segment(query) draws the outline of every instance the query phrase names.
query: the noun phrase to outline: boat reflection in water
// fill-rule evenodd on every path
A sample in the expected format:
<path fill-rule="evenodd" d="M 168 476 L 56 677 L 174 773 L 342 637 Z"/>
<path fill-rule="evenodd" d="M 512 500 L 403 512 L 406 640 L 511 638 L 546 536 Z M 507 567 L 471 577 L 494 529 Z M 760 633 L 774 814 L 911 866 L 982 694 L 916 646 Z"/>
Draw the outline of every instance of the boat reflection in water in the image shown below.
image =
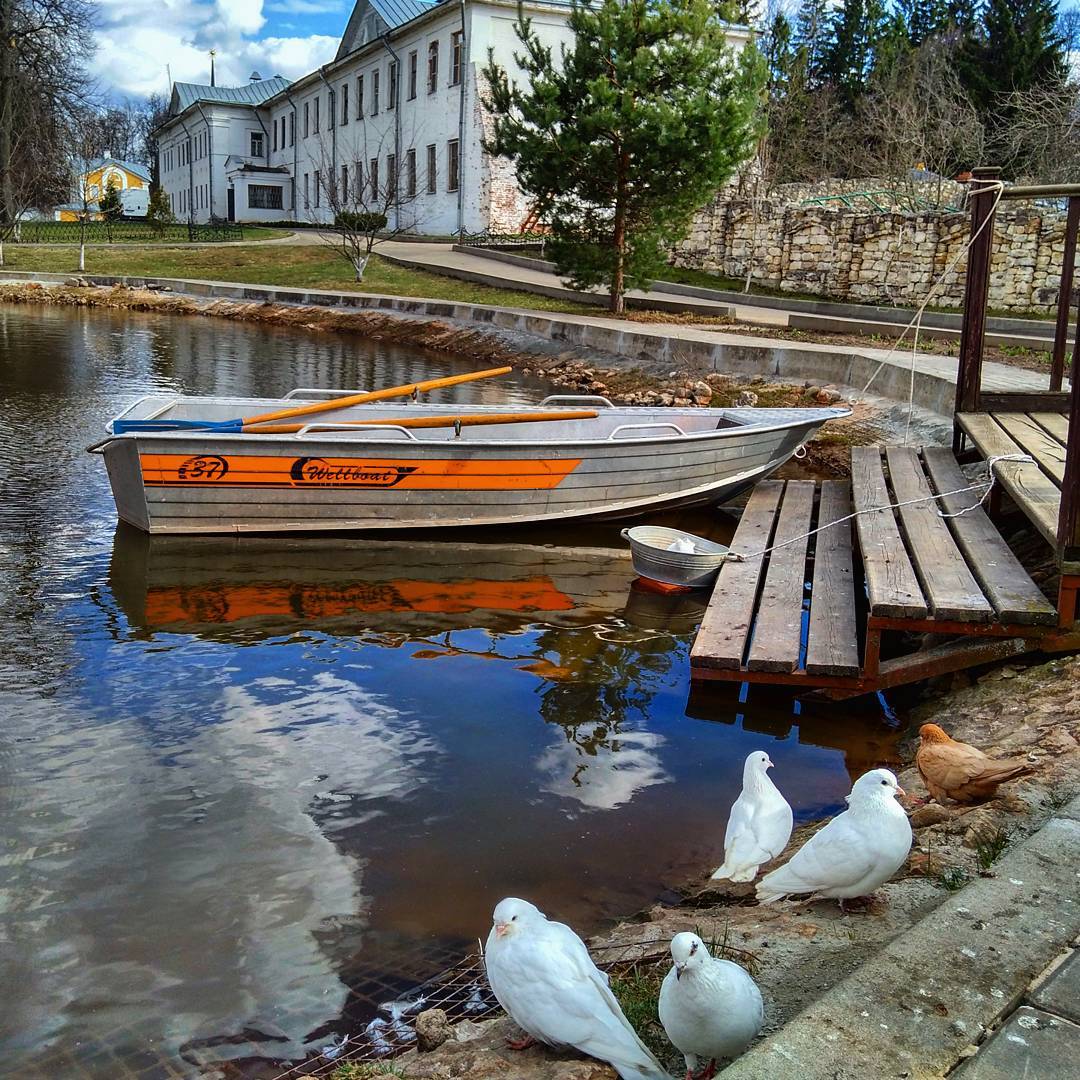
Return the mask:
<path fill-rule="evenodd" d="M 132 628 L 140 633 L 181 633 L 212 637 L 275 636 L 309 628 L 336 634 L 376 629 L 381 633 L 428 634 L 470 625 L 505 634 L 535 621 L 582 625 L 623 608 L 632 573 L 627 552 L 616 549 L 499 543 L 337 539 L 153 537 L 122 525 L 117 531 L 110 571 L 110 587 Z"/>

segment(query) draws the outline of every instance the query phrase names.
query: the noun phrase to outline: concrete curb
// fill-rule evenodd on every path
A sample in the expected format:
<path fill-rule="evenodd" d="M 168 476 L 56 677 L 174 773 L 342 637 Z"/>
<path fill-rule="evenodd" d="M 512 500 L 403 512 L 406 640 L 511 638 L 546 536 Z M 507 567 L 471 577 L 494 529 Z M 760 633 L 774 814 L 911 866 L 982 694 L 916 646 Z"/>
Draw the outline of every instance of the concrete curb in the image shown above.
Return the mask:
<path fill-rule="evenodd" d="M 624 322 L 582 315 L 542 312 L 485 305 L 334 290 L 312 291 L 287 287 L 174 278 L 0 271 L 0 279 L 63 284 L 76 277 L 98 286 L 161 287 L 181 295 L 243 302 L 292 304 L 393 312 L 407 318 L 436 318 L 533 336 L 565 348 L 625 358 L 653 372 L 685 369 L 701 373 L 716 372 L 794 382 L 827 383 L 860 391 L 882 363 L 886 350 L 861 350 L 851 347 L 751 338 L 728 332 Z M 914 404 L 944 419 L 952 415 L 955 392 L 955 362 L 941 357 L 925 357 L 914 375 Z M 873 385 L 874 393 L 897 402 L 907 402 L 911 378 L 910 357 L 898 354 L 883 365 Z M 1039 389 L 1039 375 L 988 363 L 983 370 L 986 388 Z"/>
<path fill-rule="evenodd" d="M 945 1076 L 971 1044 L 1017 1005 L 1029 985 L 1080 932 L 1080 894 L 1077 867 L 1080 863 L 1080 798 L 1009 852 L 994 866 L 994 877 L 976 880 L 959 891 L 773 1035 L 746 1053 L 721 1074 L 728 1080 L 765 1080 L 792 1075 L 804 1080 L 863 1080 L 866 1076 L 903 1077 L 920 1080 Z"/>

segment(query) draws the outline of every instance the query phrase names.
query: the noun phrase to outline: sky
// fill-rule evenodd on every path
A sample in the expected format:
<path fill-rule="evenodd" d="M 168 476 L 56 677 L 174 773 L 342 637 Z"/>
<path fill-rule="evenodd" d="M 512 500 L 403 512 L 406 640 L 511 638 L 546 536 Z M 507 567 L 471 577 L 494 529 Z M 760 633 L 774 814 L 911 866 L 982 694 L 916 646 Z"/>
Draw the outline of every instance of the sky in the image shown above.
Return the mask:
<path fill-rule="evenodd" d="M 209 82 L 209 49 L 217 49 L 216 69 L 218 85 L 245 85 L 255 69 L 264 77 L 280 74 L 293 79 L 332 59 L 352 8 L 352 0 L 151 0 L 140 4 L 125 0 L 98 0 L 97 55 L 92 67 L 105 93 L 117 98 L 144 96 L 152 92 L 168 93 L 170 72 L 173 81 Z"/>

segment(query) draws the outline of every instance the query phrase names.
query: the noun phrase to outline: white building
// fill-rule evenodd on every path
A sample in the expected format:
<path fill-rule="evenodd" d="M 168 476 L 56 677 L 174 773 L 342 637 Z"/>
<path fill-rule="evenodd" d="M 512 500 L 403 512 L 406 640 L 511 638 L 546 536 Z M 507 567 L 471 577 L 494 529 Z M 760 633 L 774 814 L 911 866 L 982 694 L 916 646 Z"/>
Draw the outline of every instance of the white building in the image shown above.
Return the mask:
<path fill-rule="evenodd" d="M 530 209 L 518 188 L 511 164 L 484 153 L 481 140 L 491 125 L 481 103 L 482 72 L 490 53 L 509 73 L 518 70 L 512 56 L 520 44 L 513 29 L 519 10 L 516 0 L 357 0 L 334 61 L 292 83 L 279 76 L 236 88 L 175 83 L 168 119 L 159 132 L 160 177 L 174 212 L 181 220 L 206 221 L 213 217 L 239 221 L 333 221 L 333 208 L 368 201 L 370 191 L 379 191 L 391 219 L 410 231 L 444 235 L 459 232 L 519 232 L 527 223 Z M 566 23 L 570 5 L 562 0 L 525 0 L 524 8 L 538 34 L 555 50 L 573 37 Z M 746 40 L 747 31 L 733 28 L 732 40 Z"/>

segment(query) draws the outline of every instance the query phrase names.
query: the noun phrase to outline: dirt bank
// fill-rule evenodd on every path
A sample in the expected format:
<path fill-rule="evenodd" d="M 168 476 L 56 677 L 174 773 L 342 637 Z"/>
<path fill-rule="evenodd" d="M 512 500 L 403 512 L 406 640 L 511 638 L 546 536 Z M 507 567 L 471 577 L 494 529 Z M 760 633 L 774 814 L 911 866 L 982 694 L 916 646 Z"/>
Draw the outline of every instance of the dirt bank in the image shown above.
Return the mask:
<path fill-rule="evenodd" d="M 935 803 L 919 804 L 928 795 L 914 767 L 902 767 L 899 773 L 915 832 L 913 851 L 901 876 L 882 890 L 883 902 L 867 913 L 842 915 L 835 902 L 756 904 L 749 887 L 708 888 L 706 866 L 700 880 L 683 883 L 681 903 L 659 905 L 589 942 L 596 950 L 618 945 L 641 959 L 637 970 L 666 970 L 666 944 L 674 933 L 692 929 L 708 940 L 721 941 L 748 959 L 767 1003 L 766 1034 L 775 1030 L 977 875 L 994 875 L 994 863 L 1009 846 L 1035 830 L 1080 789 L 1080 658 L 1072 657 L 1025 668 L 1004 667 L 984 675 L 974 684 L 931 698 L 913 711 L 910 732 L 927 720 L 942 724 L 953 736 L 1001 757 L 1028 756 L 1036 772 L 1004 787 L 995 800 L 975 808 L 942 807 Z M 466 1027 L 457 1041 L 426 1055 L 410 1055 L 397 1063 L 403 1076 L 420 1078 L 513 1076 L 522 1080 L 597 1080 L 614 1077 L 614 1072 L 572 1055 L 557 1058 L 542 1049 L 514 1055 L 501 1042 L 510 1026 L 505 1019 Z M 917 738 L 912 733 L 900 744 L 903 761 L 912 762 Z M 791 851 L 819 826 L 808 826 L 792 837 Z M 929 1004 L 948 1010 L 948 1002 Z"/>

